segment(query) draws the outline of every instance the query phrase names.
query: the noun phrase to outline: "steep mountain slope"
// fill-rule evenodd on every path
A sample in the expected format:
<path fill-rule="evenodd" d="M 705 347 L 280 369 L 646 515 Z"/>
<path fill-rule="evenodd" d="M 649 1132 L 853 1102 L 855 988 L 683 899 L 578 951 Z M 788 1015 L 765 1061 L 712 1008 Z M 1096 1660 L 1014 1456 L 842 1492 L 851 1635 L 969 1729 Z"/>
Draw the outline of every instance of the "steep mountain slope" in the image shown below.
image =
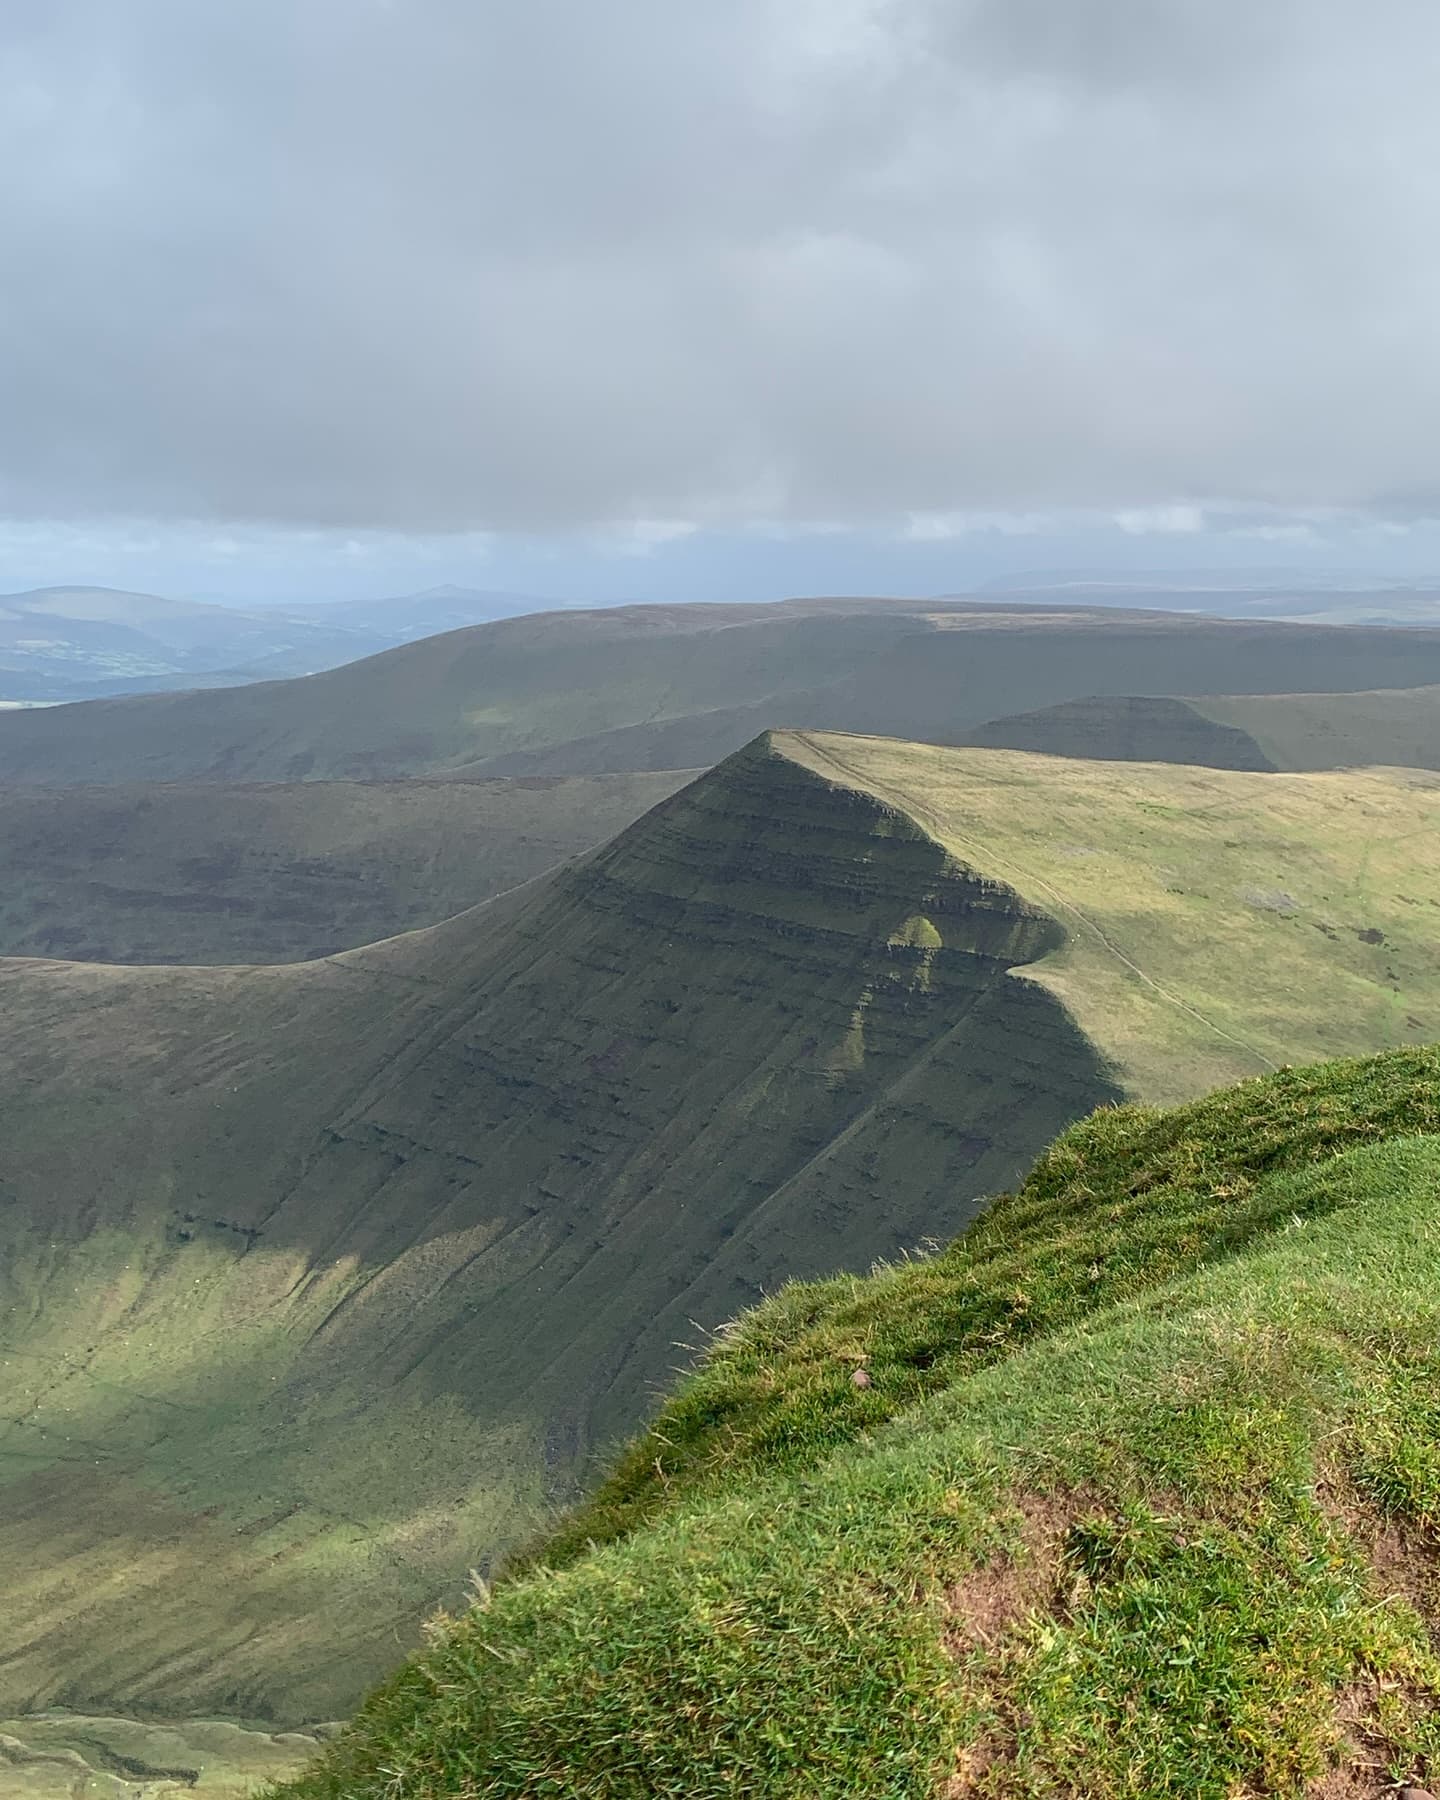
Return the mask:
<path fill-rule="evenodd" d="M 1281 687 L 1329 691 L 1440 679 L 1440 633 L 1232 622 L 1113 611 L 885 601 L 801 601 L 752 607 L 641 607 L 518 618 L 430 639 L 302 681 L 102 702 L 74 710 L 0 716 L 0 781 L 369 779 L 466 769 L 473 773 L 581 773 L 702 766 L 774 723 L 955 741 L 983 720 L 1090 694 L 1267 692 Z"/>
<path fill-rule="evenodd" d="M 1440 768 L 1440 686 L 1356 692 L 1209 695 L 1200 697 L 1093 696 L 1016 716 L 995 719 L 966 734 L 970 744 L 1107 760 L 1174 761 L 1228 768 L 1300 770 L 1372 766 Z"/>
<path fill-rule="evenodd" d="M 430 1647 L 377 1694 L 287 1800 L 430 1800 L 551 1794 L 593 1800 L 855 1797 L 859 1800 L 987 1800 L 1059 1794 L 1221 1800 L 1247 1795 L 1376 1797 L 1440 1775 L 1440 1461 L 1435 1453 L 1440 1384 L 1440 1058 L 1430 1050 L 1271 1075 L 1171 1113 L 1108 1110 L 1072 1130 L 967 1234 L 930 1261 L 783 1292 L 730 1330 L 629 1454 L 599 1503 L 570 1520 L 541 1572 L 506 1581 L 464 1617 L 435 1620 Z"/>
<path fill-rule="evenodd" d="M 0 1359 L 11 1394 L 0 1442 L 0 1564 L 7 1568 L 0 1706 L 195 1710 L 286 1720 L 335 1716 L 388 1664 L 433 1599 L 529 1531 L 548 1501 L 570 1495 L 588 1452 L 634 1426 L 683 1350 L 784 1276 L 858 1267 L 957 1228 L 1067 1121 L 1110 1097 L 1183 1093 L 1287 1059 L 1421 1037 L 1440 1014 L 1439 779 L 1420 775 L 1282 777 L 1077 762 L 782 733 L 754 744 L 588 857 L 441 926 L 322 962 L 243 970 L 135 969 L 15 961 L 1 965 Z"/>
<path fill-rule="evenodd" d="M 516 781 L 171 785 L 0 789 L 0 955 L 46 956 L 116 963 L 230 963 L 291 961 L 326 955 L 444 919 L 608 838 L 692 777 L 672 774 Z"/>

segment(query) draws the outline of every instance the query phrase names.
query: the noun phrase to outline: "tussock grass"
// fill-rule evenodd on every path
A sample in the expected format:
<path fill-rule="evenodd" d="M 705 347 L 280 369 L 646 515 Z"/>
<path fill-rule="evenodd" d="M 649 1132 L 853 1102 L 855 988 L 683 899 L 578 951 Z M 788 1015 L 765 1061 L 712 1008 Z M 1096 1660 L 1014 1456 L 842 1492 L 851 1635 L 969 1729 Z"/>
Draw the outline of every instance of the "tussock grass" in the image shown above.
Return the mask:
<path fill-rule="evenodd" d="M 431 1648 L 400 1671 L 310 1772 L 277 1793 L 293 1800 L 677 1796 L 1197 1796 L 1307 1793 L 1333 1765 L 1367 1764 L 1370 1783 L 1425 1773 L 1436 1755 L 1439 1676 L 1423 1579 L 1398 1587 L 1381 1540 L 1400 1531 L 1422 1576 L 1439 1514 L 1440 1057 L 1412 1051 L 1263 1078 L 1167 1113 L 1118 1108 L 1075 1126 L 965 1238 L 931 1261 L 784 1291 L 721 1340 L 594 1501 L 473 1612 L 436 1623 Z"/>

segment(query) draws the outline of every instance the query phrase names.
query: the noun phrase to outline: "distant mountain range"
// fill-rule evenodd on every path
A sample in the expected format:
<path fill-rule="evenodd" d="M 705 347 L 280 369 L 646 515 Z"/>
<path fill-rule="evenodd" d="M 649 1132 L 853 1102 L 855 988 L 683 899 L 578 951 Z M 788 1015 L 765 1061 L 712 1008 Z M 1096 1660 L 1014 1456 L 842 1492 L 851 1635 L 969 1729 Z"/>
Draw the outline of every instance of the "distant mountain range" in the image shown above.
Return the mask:
<path fill-rule="evenodd" d="M 1280 570 L 1130 572 L 1071 570 L 1022 573 L 990 579 L 979 590 L 981 596 L 1004 603 L 1049 604 L 1062 601 L 1217 616 L 1334 624 L 1440 625 L 1440 591 L 1434 583 L 1405 583 L 1345 574 L 1328 575 Z"/>
<path fill-rule="evenodd" d="M 1041 606 L 830 598 L 754 605 L 650 605 L 505 619 L 423 639 L 306 679 L 235 685 L 224 691 L 107 699 L 85 707 L 0 715 L 0 783 L 377 781 L 416 776 L 554 776 L 693 769 L 714 764 L 773 723 L 960 743 L 986 722 L 1079 700 L 1134 696 L 1353 692 L 1440 683 L 1440 632 L 1212 618 L 1068 604 Z"/>
<path fill-rule="evenodd" d="M 314 673 L 429 635 L 561 605 L 532 596 L 475 590 L 448 585 L 413 594 L 380 599 L 244 609 L 100 587 L 49 587 L 0 596 L 0 701 L 58 701 L 215 686 Z"/>

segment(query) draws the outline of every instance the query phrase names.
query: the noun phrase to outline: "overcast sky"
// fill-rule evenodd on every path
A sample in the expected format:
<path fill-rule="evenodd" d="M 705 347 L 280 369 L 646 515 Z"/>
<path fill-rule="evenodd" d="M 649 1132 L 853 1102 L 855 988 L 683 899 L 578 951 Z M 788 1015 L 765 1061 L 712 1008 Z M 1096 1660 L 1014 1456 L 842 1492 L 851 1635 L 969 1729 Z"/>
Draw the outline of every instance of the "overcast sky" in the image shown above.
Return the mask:
<path fill-rule="evenodd" d="M 1440 498 L 1440 8 L 1429 0 L 247 0 L 9 0 L 0 11 L 0 578 L 174 579 L 383 587 L 397 568 L 444 580 L 551 566 L 562 587 L 592 557 L 623 587 L 639 564 L 724 590 L 730 568 L 785 587 L 794 571 L 892 547 L 897 582 L 994 558 L 1054 564 L 1087 545 L 1104 558 L 1430 565 Z"/>

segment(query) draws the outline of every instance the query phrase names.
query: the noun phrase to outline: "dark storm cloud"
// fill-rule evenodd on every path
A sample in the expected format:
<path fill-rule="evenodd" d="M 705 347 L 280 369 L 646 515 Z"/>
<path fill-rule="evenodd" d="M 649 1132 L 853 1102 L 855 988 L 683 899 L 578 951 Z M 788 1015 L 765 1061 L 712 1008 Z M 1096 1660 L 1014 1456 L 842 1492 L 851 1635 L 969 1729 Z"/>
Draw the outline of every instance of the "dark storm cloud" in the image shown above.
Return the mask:
<path fill-rule="evenodd" d="M 873 520 L 911 513 L 1204 504 L 1367 508 L 1440 490 L 1440 116 L 1433 104 L 1440 12 L 1418 0 L 737 0 L 697 7 L 666 0 L 19 0 L 0 23 L 0 509 L 16 516 L 145 515 L 405 529 L 556 529 L 631 518 Z"/>

